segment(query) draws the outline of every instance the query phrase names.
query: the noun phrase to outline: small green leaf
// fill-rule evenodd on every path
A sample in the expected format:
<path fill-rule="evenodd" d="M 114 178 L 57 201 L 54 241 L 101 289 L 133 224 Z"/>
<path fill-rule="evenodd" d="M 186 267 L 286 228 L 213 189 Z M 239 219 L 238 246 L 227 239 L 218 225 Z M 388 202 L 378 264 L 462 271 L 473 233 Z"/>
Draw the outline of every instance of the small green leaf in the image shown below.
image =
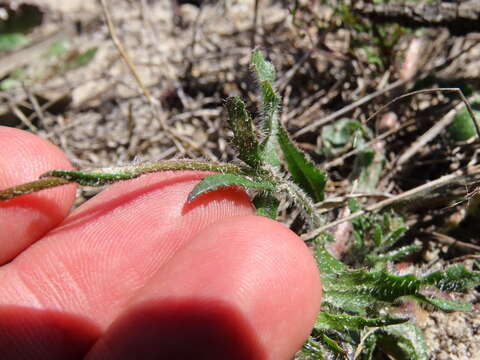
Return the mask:
<path fill-rule="evenodd" d="M 360 351 L 361 356 L 359 358 L 363 360 L 374 360 L 374 354 L 377 344 L 377 338 L 376 334 L 378 330 L 374 331 L 370 328 L 366 328 L 360 332 L 360 337 L 364 341 L 358 346 L 361 346 L 361 353 Z"/>
<path fill-rule="evenodd" d="M 188 202 L 190 202 L 200 195 L 217 189 L 224 186 L 228 186 L 235 185 L 240 186 L 246 189 L 254 189 L 272 191 L 276 188 L 271 182 L 263 181 L 253 181 L 247 178 L 241 176 L 229 174 L 216 174 L 214 175 L 207 176 L 200 181 L 193 189 L 188 196 Z"/>
<path fill-rule="evenodd" d="M 469 303 L 459 300 L 452 300 L 436 297 L 427 297 L 420 295 L 412 296 L 412 298 L 420 302 L 426 303 L 432 305 L 441 310 L 445 312 L 466 311 L 471 311 L 473 306 Z"/>
<path fill-rule="evenodd" d="M 367 318 L 359 316 L 355 316 L 346 314 L 333 314 L 323 311 L 321 311 L 317 317 L 315 324 L 315 329 L 320 331 L 333 330 L 341 332 L 348 330 L 362 330 L 366 327 L 378 327 L 395 324 L 399 324 L 408 321 L 407 319 L 389 318 L 390 317 L 378 318 Z"/>
<path fill-rule="evenodd" d="M 344 151 L 347 145 L 351 145 L 356 148 L 360 148 L 364 146 L 365 140 L 364 138 L 370 137 L 369 134 L 368 128 L 364 128 L 359 121 L 348 118 L 342 118 L 332 124 L 324 126 L 322 129 L 320 137 L 322 144 L 321 152 L 327 156 L 331 156 Z"/>
<path fill-rule="evenodd" d="M 376 332 L 377 340 L 377 346 L 379 346 L 383 352 L 390 355 L 396 359 L 422 360 L 426 360 L 428 359 L 426 343 L 420 330 L 411 322 L 401 324 L 391 325 L 383 327 Z"/>
<path fill-rule="evenodd" d="M 281 163 L 278 154 L 278 133 L 280 126 L 278 119 L 278 108 L 280 101 L 279 97 L 276 94 L 271 85 L 267 82 L 261 83 L 262 103 L 262 113 L 264 118 L 263 129 L 266 136 L 265 140 L 262 143 L 260 149 L 261 150 L 260 155 L 263 162 L 275 168 L 279 168 Z"/>
<path fill-rule="evenodd" d="M 479 285 L 480 283 L 480 271 L 468 271 L 462 264 L 460 264 L 450 266 L 444 271 L 435 272 L 423 277 L 422 281 L 426 284 L 434 286 L 442 291 L 457 292 L 465 292 L 470 289 Z"/>
<path fill-rule="evenodd" d="M 380 179 L 384 164 L 384 159 L 381 154 L 369 149 L 361 150 L 355 159 L 354 167 L 350 178 L 358 179 L 356 191 L 363 192 L 370 192 L 374 191 Z"/>
<path fill-rule="evenodd" d="M 376 247 L 380 246 L 382 241 L 383 235 L 382 228 L 379 223 L 375 224 L 374 225 L 373 239 Z"/>
<path fill-rule="evenodd" d="M 260 161 L 259 144 L 252 121 L 246 109 L 244 102 L 238 97 L 231 97 L 227 99 L 226 106 L 229 116 L 229 123 L 233 131 L 234 135 L 233 141 L 239 155 L 239 158 L 254 168 L 258 168 Z"/>
<path fill-rule="evenodd" d="M 275 69 L 272 63 L 265 60 L 260 50 L 257 49 L 253 51 L 251 59 L 251 63 L 256 73 L 259 82 L 264 82 L 264 81 L 272 83 L 275 81 L 276 75 Z"/>
<path fill-rule="evenodd" d="M 70 70 L 85 66 L 89 64 L 93 59 L 95 56 L 98 49 L 98 48 L 94 47 L 89 49 L 82 53 L 76 56 L 65 64 L 65 69 Z"/>
<path fill-rule="evenodd" d="M 4 34 L 0 34 L 0 51 L 10 51 L 18 48 L 27 44 L 28 43 L 28 39 L 24 34 L 20 33 L 8 33 Z"/>
<path fill-rule="evenodd" d="M 372 264 L 382 262 L 396 261 L 422 249 L 421 245 L 412 244 L 414 245 L 409 245 L 392 250 L 384 254 L 378 255 L 372 255 L 374 254 L 367 255 L 368 262 Z"/>
<path fill-rule="evenodd" d="M 272 125 L 274 121 L 278 123 L 278 111 L 280 103 L 280 99 L 273 87 L 271 83 L 265 81 L 260 83 L 260 87 L 262 99 L 262 113 L 266 121 L 265 125 L 267 133 L 272 131 Z"/>
<path fill-rule="evenodd" d="M 321 334 L 320 339 L 333 354 L 342 356 L 345 355 L 345 352 L 338 343 L 329 337 L 325 334 Z"/>
<path fill-rule="evenodd" d="M 251 63 L 256 75 L 260 88 L 262 102 L 261 105 L 261 111 L 263 118 L 263 132 L 266 137 L 263 141 L 260 147 L 260 156 L 263 163 L 275 168 L 279 168 L 281 163 L 277 153 L 278 143 L 277 134 L 279 127 L 278 114 L 278 110 L 280 103 L 280 99 L 273 87 L 273 83 L 275 79 L 275 70 L 272 64 L 265 60 L 259 50 L 255 50 L 252 55 Z"/>
<path fill-rule="evenodd" d="M 47 58 L 52 59 L 56 58 L 64 54 L 68 50 L 69 46 L 69 42 L 66 40 L 61 40 L 52 44 L 48 50 L 47 54 L 46 55 Z"/>
<path fill-rule="evenodd" d="M 284 155 L 290 173 L 295 183 L 301 187 L 306 192 L 317 202 L 324 200 L 324 192 L 326 180 L 326 175 L 315 167 L 315 166 L 302 151 L 298 149 L 294 143 L 289 139 L 288 135 L 284 129 L 280 127 L 278 134 L 278 141 Z"/>
<path fill-rule="evenodd" d="M 374 250 L 374 253 L 377 254 L 385 251 L 394 246 L 403 235 L 408 229 L 405 227 L 399 227 L 393 231 L 385 237 L 384 238 L 381 244 L 381 246 Z"/>
<path fill-rule="evenodd" d="M 277 216 L 279 201 L 272 193 L 268 192 L 263 192 L 257 195 L 256 195 L 252 202 L 256 209 L 257 215 L 267 217 L 275 220 Z"/>
<path fill-rule="evenodd" d="M 121 180 L 127 180 L 133 178 L 133 174 L 125 172 L 123 173 L 110 173 L 90 171 L 91 172 L 85 172 L 73 170 L 52 170 L 40 176 L 41 178 L 54 177 L 61 178 L 67 180 L 72 181 L 84 186 L 101 186 L 115 182 Z"/>
<path fill-rule="evenodd" d="M 472 119 L 466 108 L 463 108 L 456 114 L 451 125 L 447 129 L 451 137 L 455 141 L 466 141 L 475 136 L 476 136 L 476 129 Z M 480 100 L 472 101 L 472 107 L 474 107 L 474 113 L 477 118 L 480 118 L 480 110 L 477 108 L 480 104 Z"/>
<path fill-rule="evenodd" d="M 333 358 L 334 355 L 329 350 L 325 349 L 325 346 L 321 343 L 316 342 L 313 338 L 310 337 L 303 346 L 300 351 L 295 357 L 295 360 L 324 360 Z"/>
<path fill-rule="evenodd" d="M 1 81 L 0 82 L 0 90 L 4 91 L 21 86 L 21 81 L 20 81 L 17 79 L 10 77 L 9 77 Z"/>

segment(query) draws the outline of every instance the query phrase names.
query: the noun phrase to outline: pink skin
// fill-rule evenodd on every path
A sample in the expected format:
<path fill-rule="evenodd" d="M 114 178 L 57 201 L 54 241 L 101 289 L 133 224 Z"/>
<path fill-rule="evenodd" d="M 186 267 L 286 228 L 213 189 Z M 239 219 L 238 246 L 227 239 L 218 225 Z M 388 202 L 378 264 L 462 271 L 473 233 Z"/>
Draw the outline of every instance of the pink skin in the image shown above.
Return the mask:
<path fill-rule="evenodd" d="M 69 214 L 75 194 L 75 186 L 69 185 L 17 198 L 0 204 L 0 307 L 0 347 L 3 359 L 246 359 L 291 359 L 308 335 L 320 306 L 321 289 L 318 271 L 309 250 L 295 234 L 279 223 L 255 216 L 247 195 L 236 187 L 224 188 L 200 197 L 189 205 L 185 200 L 190 190 L 206 174 L 195 172 L 168 172 L 146 176 L 114 185 Z M 45 171 L 55 168 L 72 168 L 61 151 L 38 137 L 15 129 L 0 127 L 0 189 L 32 180 Z"/>

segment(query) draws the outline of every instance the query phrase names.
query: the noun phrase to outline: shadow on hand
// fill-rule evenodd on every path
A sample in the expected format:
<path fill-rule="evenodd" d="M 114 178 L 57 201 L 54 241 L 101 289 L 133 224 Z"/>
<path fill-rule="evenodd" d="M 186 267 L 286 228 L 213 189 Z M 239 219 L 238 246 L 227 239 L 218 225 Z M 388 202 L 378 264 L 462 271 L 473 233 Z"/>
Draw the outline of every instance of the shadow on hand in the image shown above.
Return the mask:
<path fill-rule="evenodd" d="M 36 360 L 67 360 L 82 359 L 99 337 L 101 332 L 94 324 L 81 317 L 48 310 L 41 310 L 18 306 L 1 306 L 0 311 L 0 359 L 5 360 L 15 359 Z"/>
<path fill-rule="evenodd" d="M 113 323 L 106 333 L 95 346 L 87 359 L 130 359 L 207 360 L 264 360 L 266 356 L 258 340 L 258 336 L 243 315 L 237 310 L 226 303 L 213 300 L 183 299 L 169 299 L 160 301 L 144 303 L 131 310 Z"/>

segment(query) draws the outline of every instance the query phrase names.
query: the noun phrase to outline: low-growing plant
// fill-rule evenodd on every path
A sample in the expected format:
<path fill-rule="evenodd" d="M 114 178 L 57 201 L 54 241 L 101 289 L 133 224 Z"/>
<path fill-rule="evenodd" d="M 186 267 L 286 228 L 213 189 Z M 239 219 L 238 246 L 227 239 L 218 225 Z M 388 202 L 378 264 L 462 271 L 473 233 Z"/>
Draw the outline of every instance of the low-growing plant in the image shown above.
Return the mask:
<path fill-rule="evenodd" d="M 335 258 L 327 251 L 325 245 L 333 237 L 325 233 L 307 240 L 313 251 L 320 271 L 323 289 L 323 302 L 310 337 L 297 355 L 297 359 L 328 359 L 337 358 L 372 359 L 381 353 L 406 359 L 427 359 L 427 350 L 421 332 L 416 325 L 403 315 L 400 304 L 404 301 L 415 301 L 445 311 L 469 311 L 472 305 L 462 301 L 446 299 L 440 292 L 464 292 L 480 283 L 480 272 L 467 270 L 463 265 L 453 265 L 442 271 L 417 276 L 413 274 L 400 275 L 390 272 L 392 262 L 420 249 L 415 245 L 396 246 L 407 229 L 399 216 L 391 213 L 366 215 L 353 220 L 354 245 L 358 251 L 357 268 L 350 267 Z M 245 103 L 237 96 L 227 98 L 226 105 L 230 125 L 233 131 L 233 142 L 242 164 L 215 163 L 190 160 L 167 161 L 85 171 L 67 170 L 52 170 L 41 176 L 39 180 L 0 191 L 0 201 L 5 201 L 17 196 L 73 182 L 86 186 L 100 186 L 137 177 L 147 173 L 171 170 L 194 170 L 211 171 L 217 174 L 205 176 L 194 188 L 186 200 L 190 202 L 200 195 L 225 186 L 236 185 L 256 193 L 252 200 L 258 214 L 276 219 L 280 193 L 300 209 L 307 226 L 313 229 L 325 224 L 326 220 L 316 210 L 315 204 L 324 201 L 326 176 L 291 139 L 278 118 L 280 98 L 274 87 L 275 70 L 272 64 L 264 59 L 259 50 L 253 52 L 251 62 L 260 88 L 262 120 L 258 129 L 246 109 Z M 360 205 L 351 200 L 349 204 L 352 212 L 358 211 Z M 432 289 L 437 289 L 437 295 L 432 295 Z"/>

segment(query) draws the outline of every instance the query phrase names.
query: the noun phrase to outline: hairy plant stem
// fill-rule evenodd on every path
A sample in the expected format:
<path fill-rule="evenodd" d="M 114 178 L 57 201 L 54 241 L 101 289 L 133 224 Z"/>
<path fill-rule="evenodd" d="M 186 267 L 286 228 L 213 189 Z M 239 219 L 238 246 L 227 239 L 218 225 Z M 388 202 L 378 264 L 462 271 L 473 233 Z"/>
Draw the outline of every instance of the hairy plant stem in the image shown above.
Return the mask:
<path fill-rule="evenodd" d="M 144 174 L 163 171 L 179 171 L 183 170 L 204 171 L 209 171 L 227 174 L 231 174 L 249 176 L 254 176 L 254 171 L 248 167 L 231 164 L 206 162 L 187 160 L 178 160 L 176 161 L 169 161 L 149 163 L 117 167 L 105 168 L 85 171 L 67 170 L 52 170 L 40 176 L 39 180 L 5 189 L 0 191 L 0 201 L 4 201 L 19 196 L 70 183 L 76 183 L 86 186 L 101 186 L 119 181 L 132 179 L 140 176 Z"/>
<path fill-rule="evenodd" d="M 54 178 L 45 178 L 27 183 L 8 188 L 0 191 L 0 202 L 8 200 L 19 196 L 28 194 L 42 190 L 54 187 L 65 185 L 71 183 L 71 181 L 65 179 L 59 178 Z"/>
<path fill-rule="evenodd" d="M 252 171 L 246 167 L 232 164 L 207 162 L 188 160 L 178 160 L 176 161 L 166 161 L 140 164 L 118 167 L 114 167 L 83 171 L 72 172 L 60 170 L 52 170 L 41 176 L 42 177 L 58 177 L 69 178 L 69 174 L 77 174 L 103 177 L 101 176 L 115 175 L 121 177 L 119 180 L 130 179 L 149 173 L 163 171 L 178 171 L 182 170 L 207 171 L 240 175 L 251 175 Z M 73 176 L 70 178 L 74 179 L 76 177 Z"/>
<path fill-rule="evenodd" d="M 312 199 L 297 185 L 293 182 L 286 179 L 275 169 L 265 169 L 265 172 L 268 173 L 269 178 L 275 182 L 278 190 L 286 193 L 288 198 L 292 200 L 301 210 L 305 219 L 307 223 L 310 228 L 316 228 L 324 224 L 322 217 L 320 216 L 315 208 L 315 205 Z"/>

